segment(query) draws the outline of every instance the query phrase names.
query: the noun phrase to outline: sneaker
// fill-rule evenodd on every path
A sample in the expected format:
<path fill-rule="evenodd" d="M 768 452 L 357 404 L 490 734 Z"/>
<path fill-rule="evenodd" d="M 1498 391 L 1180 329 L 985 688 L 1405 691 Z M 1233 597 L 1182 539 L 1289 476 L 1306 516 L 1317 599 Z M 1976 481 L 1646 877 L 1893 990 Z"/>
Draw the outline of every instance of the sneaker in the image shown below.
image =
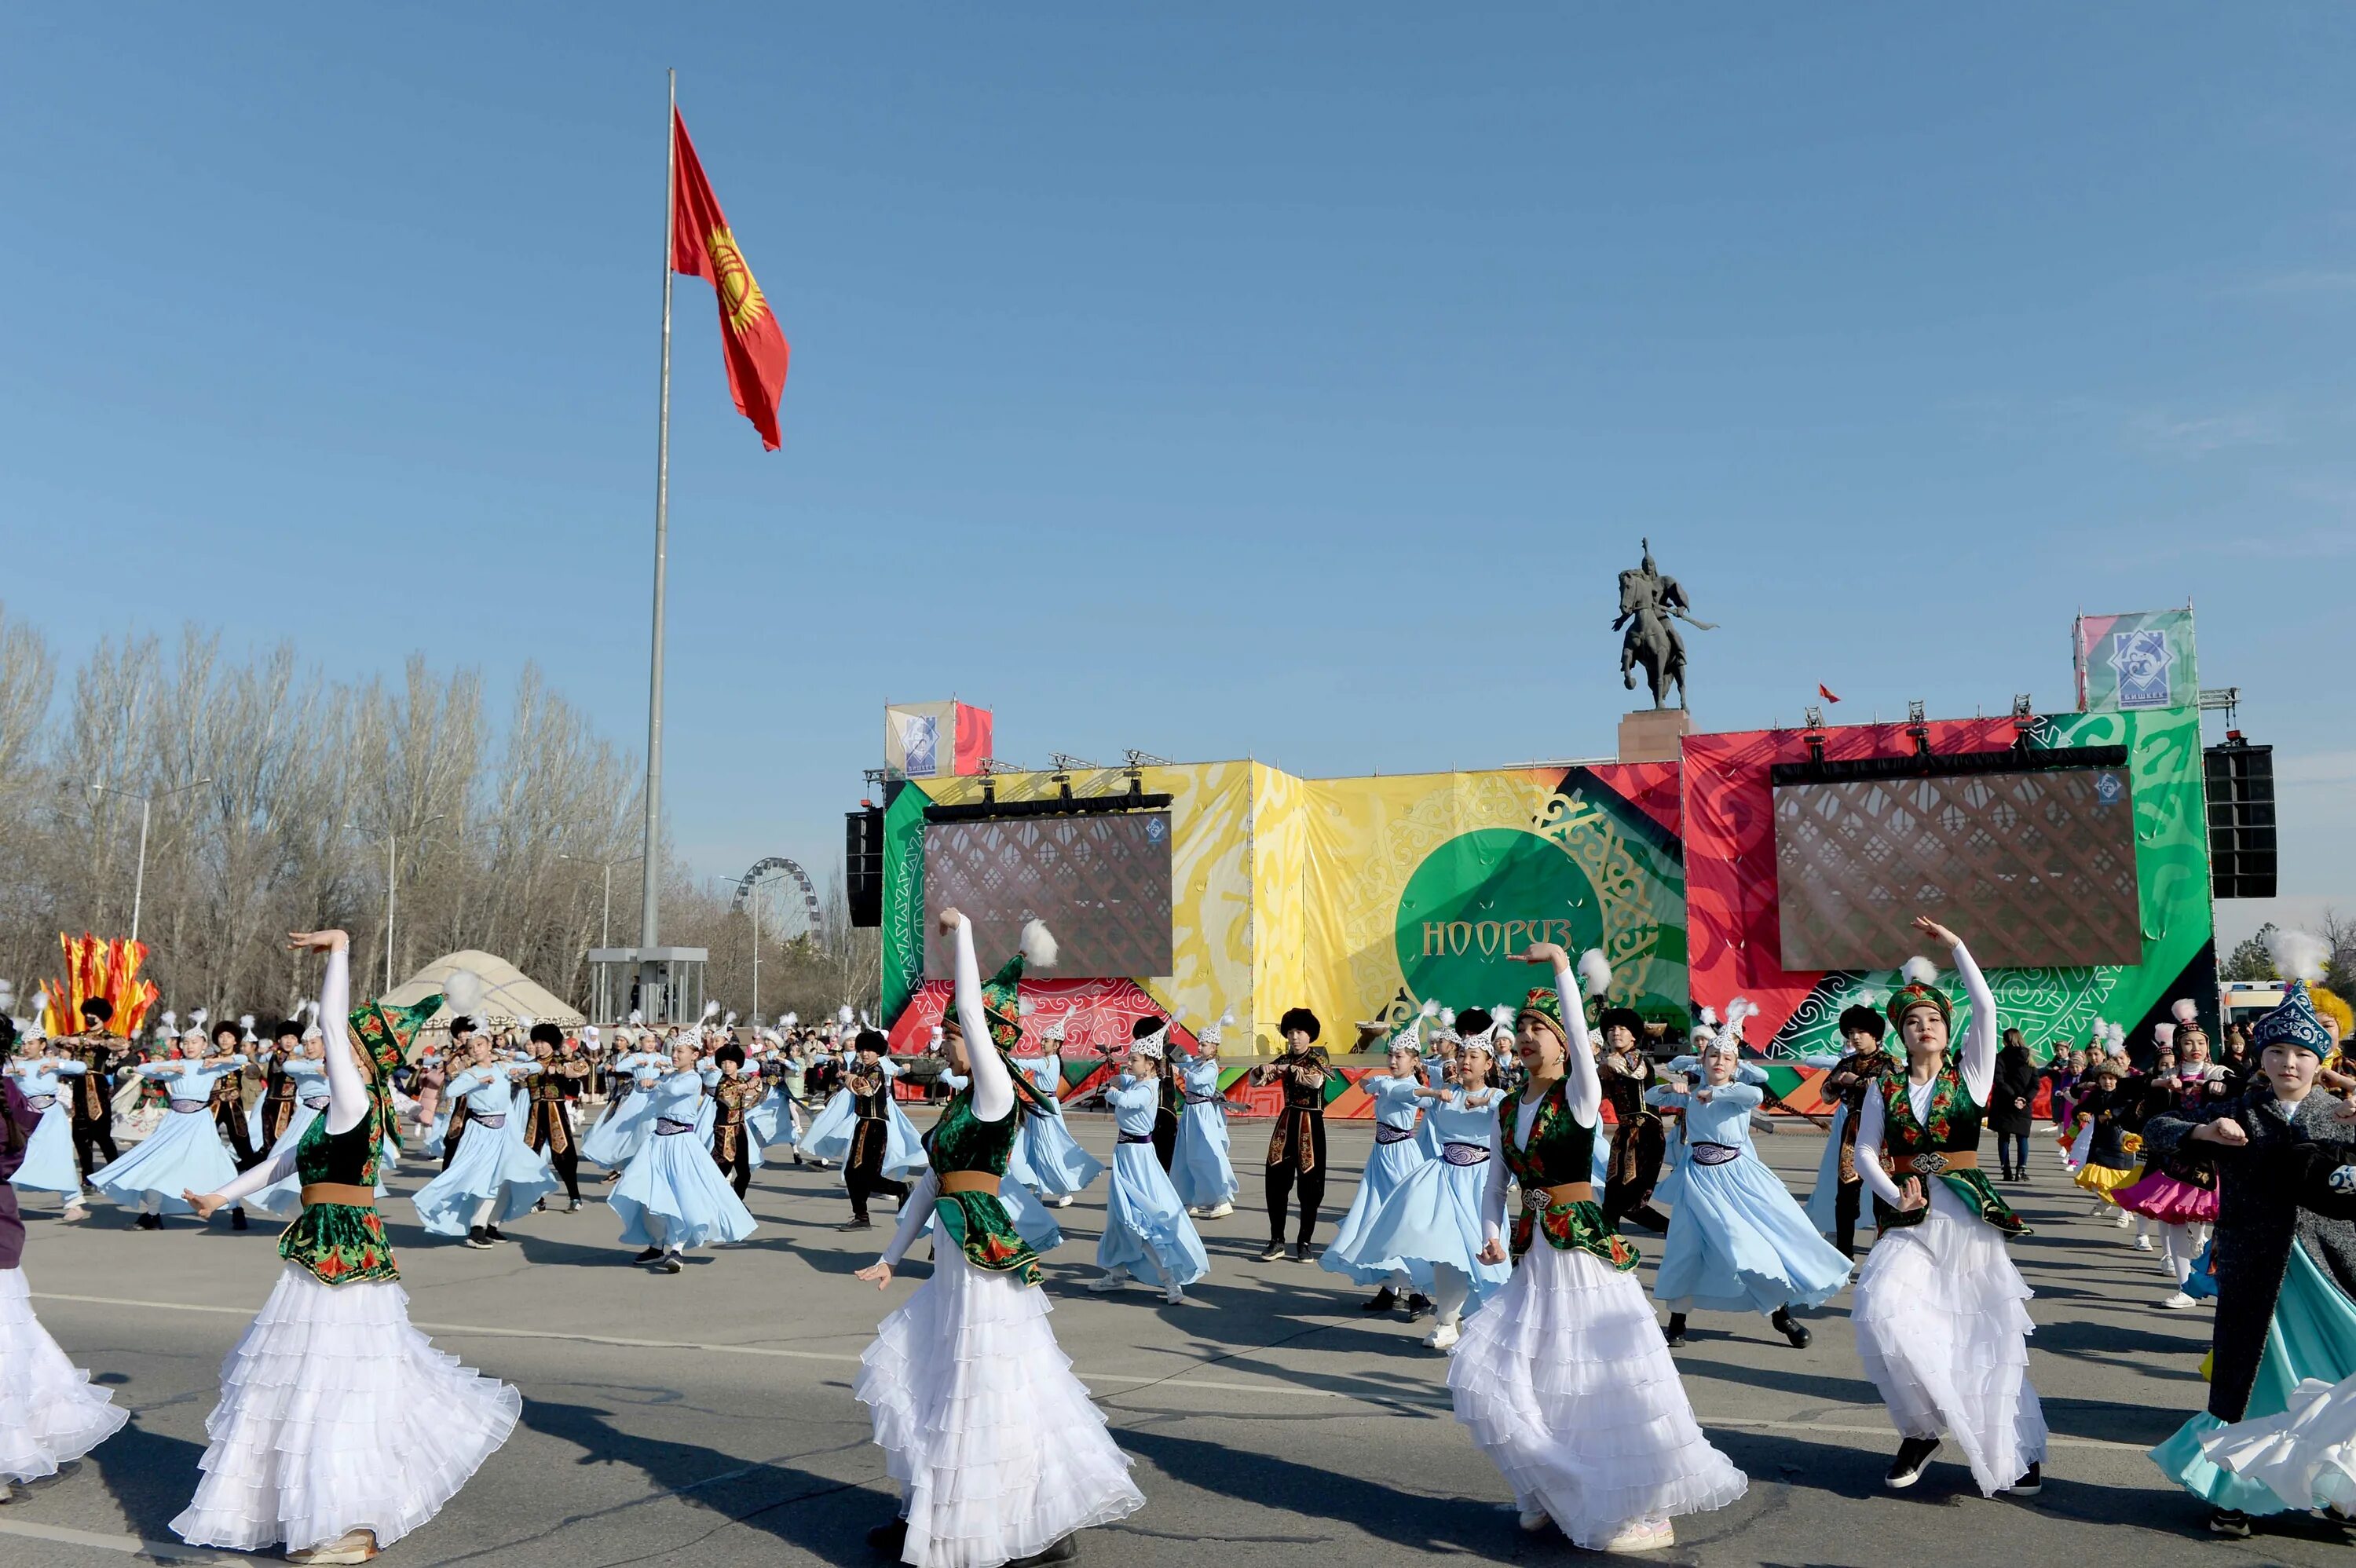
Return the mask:
<path fill-rule="evenodd" d="M 1398 1303 L 1398 1292 L 1391 1286 L 1385 1284 L 1371 1299 L 1362 1305 L 1361 1311 L 1367 1313 L 1383 1313 L 1392 1311 Z"/>
<path fill-rule="evenodd" d="M 1999 1489 L 2008 1494 L 2016 1497 L 2032 1497 L 2041 1493 L 2041 1463 L 2031 1463 L 2022 1476 L 2010 1486 Z"/>
<path fill-rule="evenodd" d="M 369 1562 L 378 1555 L 379 1550 L 374 1531 L 362 1529 L 351 1531 L 333 1541 L 316 1547 L 288 1552 L 285 1555 L 288 1562 L 305 1565 L 353 1564 Z"/>
<path fill-rule="evenodd" d="M 877 1527 L 868 1531 L 867 1543 L 872 1551 L 894 1562 L 898 1562 L 904 1553 L 907 1527 L 905 1519 L 897 1519 L 885 1525 Z"/>
<path fill-rule="evenodd" d="M 2198 1300 L 2184 1290 L 2179 1289 L 2158 1304 L 2162 1308 L 2172 1310 L 2182 1310 L 2193 1308 L 2199 1305 Z"/>
<path fill-rule="evenodd" d="M 2252 1532 L 2252 1520 L 2248 1514 L 2241 1510 L 2219 1508 L 2211 1513 L 2208 1529 L 2213 1533 L 2233 1539 L 2246 1539 Z"/>
<path fill-rule="evenodd" d="M 2134 1224 L 2134 1214 L 2121 1209 L 2117 1213 L 2115 1223 L 2118 1229 L 2131 1229 Z"/>
<path fill-rule="evenodd" d="M 1685 1313 L 1672 1313 L 1665 1331 L 1665 1341 L 1667 1346 L 1674 1348 L 1683 1347 L 1687 1342 L 1687 1317 Z"/>
<path fill-rule="evenodd" d="M 1054 1207 L 1060 1209 L 1067 1209 L 1072 1205 L 1074 1199 L 1073 1195 L 1066 1194 L 1055 1200 Z"/>
<path fill-rule="evenodd" d="M 1184 1304 L 1183 1287 L 1174 1282 L 1164 1285 L 1163 1295 L 1166 1305 L 1173 1306 Z"/>
<path fill-rule="evenodd" d="M 1436 1311 L 1436 1302 L 1430 1297 L 1419 1292 L 1414 1292 L 1408 1298 L 1408 1318 L 1410 1323 Z"/>
<path fill-rule="evenodd" d="M 543 1198 L 536 1200 L 531 1211 L 536 1213 L 546 1213 L 546 1200 Z"/>
<path fill-rule="evenodd" d="M 463 1243 L 471 1248 L 481 1250 L 488 1250 L 493 1244 L 485 1233 L 484 1227 L 470 1227 Z"/>
<path fill-rule="evenodd" d="M 1290 1261 L 1297 1263 L 1311 1262 L 1309 1251 L 1305 1243 L 1295 1242 L 1291 1247 L 1289 1253 Z"/>
<path fill-rule="evenodd" d="M 0 1505 L 5 1505 L 14 1501 L 16 1495 L 13 1483 L 0 1478 Z"/>
<path fill-rule="evenodd" d="M 135 1223 L 135 1228 L 147 1231 L 160 1231 L 163 1227 L 160 1216 L 143 1212 L 139 1215 Z"/>
<path fill-rule="evenodd" d="M 669 1252 L 652 1266 L 652 1272 L 665 1275 L 675 1275 L 682 1272 L 682 1265 L 680 1254 Z"/>
<path fill-rule="evenodd" d="M 1427 1347 L 1439 1350 L 1445 1351 L 1454 1347 L 1461 1339 L 1461 1330 L 1454 1322 L 1442 1319 L 1424 1337 L 1423 1342 Z"/>
<path fill-rule="evenodd" d="M 1605 1552 L 1631 1552 L 1663 1549 L 1675 1545 L 1674 1529 L 1666 1519 L 1655 1518 L 1630 1521 L 1622 1526 L 1598 1549 Z"/>
<path fill-rule="evenodd" d="M 1788 1306 L 1771 1316 L 1771 1325 L 1783 1334 L 1794 1348 L 1806 1349 L 1813 1339 L 1810 1329 L 1792 1319 Z"/>
<path fill-rule="evenodd" d="M 1885 1486 L 1891 1489 L 1905 1489 L 1917 1482 L 1940 1445 L 1939 1438 L 1909 1437 L 1904 1439 L 1885 1477 Z"/>
<path fill-rule="evenodd" d="M 484 1234 L 491 1243 L 501 1243 L 509 1241 L 496 1226 L 487 1224 L 484 1228 Z"/>
<path fill-rule="evenodd" d="M 1520 1509 L 1517 1519 L 1520 1528 L 1526 1531 L 1535 1533 L 1545 1531 L 1552 1521 L 1550 1517 L 1542 1507 Z"/>
<path fill-rule="evenodd" d="M 633 1262 L 641 1264 L 652 1263 L 663 1256 L 662 1248 L 650 1246 L 634 1257 Z"/>
<path fill-rule="evenodd" d="M 570 1200 L 566 1209 L 562 1211 L 569 1214 L 579 1212 L 583 1207 L 583 1200 L 576 1197 Z"/>
<path fill-rule="evenodd" d="M 1203 1217 L 1206 1219 L 1218 1219 L 1229 1216 L 1234 1212 L 1233 1203 L 1224 1201 L 1205 1211 Z M 1068 1198 L 1064 1200 L 1066 1205 L 1070 1202 Z"/>
<path fill-rule="evenodd" d="M 1098 1278 L 1088 1283 L 1087 1288 L 1093 1293 L 1106 1294 L 1120 1289 L 1126 1281 L 1121 1273 L 1108 1271 Z"/>
<path fill-rule="evenodd" d="M 839 1232 L 857 1232 L 873 1229 L 872 1221 L 864 1218 L 855 1218 L 851 1221 L 839 1225 L 835 1229 Z"/>
<path fill-rule="evenodd" d="M 1004 1568 L 1046 1568 L 1050 1565 L 1076 1562 L 1079 1555 L 1075 1535 L 1067 1535 L 1035 1553 L 1009 1561 Z"/>
<path fill-rule="evenodd" d="M 66 1222 L 75 1222 L 87 1221 L 91 1215 L 87 1208 L 77 1205 L 66 1210 L 61 1217 Z"/>
<path fill-rule="evenodd" d="M 1279 1261 L 1284 1258 L 1286 1250 L 1284 1243 L 1280 1241 L 1272 1241 L 1258 1256 L 1258 1262 Z"/>
<path fill-rule="evenodd" d="M 2149 1236 L 2140 1234 L 2135 1237 L 2133 1244 L 2135 1250 L 2147 1253 L 2155 1251 L 2154 1243 Z"/>

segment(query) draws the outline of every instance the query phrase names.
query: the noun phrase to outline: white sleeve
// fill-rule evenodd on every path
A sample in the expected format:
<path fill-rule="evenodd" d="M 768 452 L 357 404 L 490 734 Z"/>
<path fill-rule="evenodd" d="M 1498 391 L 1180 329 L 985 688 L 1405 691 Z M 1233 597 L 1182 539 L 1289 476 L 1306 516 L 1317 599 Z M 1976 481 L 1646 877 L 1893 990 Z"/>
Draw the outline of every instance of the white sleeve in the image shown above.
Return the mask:
<path fill-rule="evenodd" d="M 1972 1005 L 1972 1019 L 1960 1066 L 1965 1085 L 1976 1104 L 1986 1106 L 1993 1089 L 1993 1075 L 1999 1038 L 1999 1022 L 1995 999 L 1982 973 L 1964 945 L 1959 942 L 1953 950 L 1954 961 Z"/>
<path fill-rule="evenodd" d="M 972 1107 L 977 1119 L 988 1125 L 1002 1121 L 1014 1108 L 1014 1090 L 1005 1063 L 989 1032 L 969 921 L 960 919 L 956 935 L 955 989 L 958 1021 L 964 1037 L 973 1082 Z"/>
<path fill-rule="evenodd" d="M 231 1204 L 294 1173 L 299 1151 L 295 1146 L 290 1146 L 273 1157 L 266 1160 L 242 1173 L 219 1189 L 219 1195 Z"/>
<path fill-rule="evenodd" d="M 319 1021 L 324 1036 L 324 1064 L 329 1090 L 328 1133 L 341 1134 L 359 1125 L 368 1113 L 369 1102 L 367 1082 L 354 1058 L 347 1029 L 349 1002 L 348 951 L 330 950 L 321 988 Z"/>
<path fill-rule="evenodd" d="M 886 1266 L 896 1266 L 913 1243 L 926 1219 L 932 1215 L 938 1189 L 937 1174 L 927 1168 L 915 1189 L 902 1204 L 894 1234 L 880 1258 Z"/>
<path fill-rule="evenodd" d="M 1505 1190 L 1508 1178 L 1504 1152 L 1504 1139 L 1511 1135 L 1512 1129 L 1505 1126 L 1501 1114 L 1495 1150 L 1488 1163 L 1487 1179 L 1482 1204 L 1485 1242 L 1501 1241 L 1505 1210 Z"/>
<path fill-rule="evenodd" d="M 1577 1125 L 1592 1128 L 1598 1122 L 1602 1096 L 1591 1043 L 1586 1026 L 1583 1002 L 1574 969 L 1568 966 L 1557 969 L 1555 982 L 1566 1025 L 1568 1055 L 1566 1100 Z"/>
<path fill-rule="evenodd" d="M 1868 1093 L 1864 1098 L 1854 1152 L 1854 1164 L 1862 1181 L 1872 1195 L 1894 1206 L 1900 1201 L 1901 1192 L 1882 1166 L 1881 1154 L 1884 1117 L 1882 1095 L 1877 1091 Z"/>

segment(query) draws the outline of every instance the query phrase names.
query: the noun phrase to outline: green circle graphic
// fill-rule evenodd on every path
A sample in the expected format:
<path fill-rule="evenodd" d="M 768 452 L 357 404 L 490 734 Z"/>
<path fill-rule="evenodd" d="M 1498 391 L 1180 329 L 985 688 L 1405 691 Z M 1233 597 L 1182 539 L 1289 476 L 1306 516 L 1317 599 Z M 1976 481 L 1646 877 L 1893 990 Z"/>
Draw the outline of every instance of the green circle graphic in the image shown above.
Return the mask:
<path fill-rule="evenodd" d="M 1409 994 L 1419 1004 L 1428 997 L 1462 1009 L 1518 999 L 1530 986 L 1547 978 L 1509 960 L 1534 941 L 1555 941 L 1575 956 L 1602 941 L 1601 904 L 1590 880 L 1575 860 L 1552 840 L 1521 829 L 1491 827 L 1468 831 L 1439 846 L 1415 869 L 1399 898 L 1395 935 L 1398 963 Z"/>

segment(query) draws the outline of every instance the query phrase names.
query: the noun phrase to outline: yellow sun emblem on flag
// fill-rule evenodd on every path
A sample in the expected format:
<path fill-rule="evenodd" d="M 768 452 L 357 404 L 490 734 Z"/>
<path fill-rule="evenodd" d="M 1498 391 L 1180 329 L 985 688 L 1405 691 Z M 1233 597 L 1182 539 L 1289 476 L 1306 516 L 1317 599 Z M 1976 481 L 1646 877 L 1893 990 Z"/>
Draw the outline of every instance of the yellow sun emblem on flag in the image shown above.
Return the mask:
<path fill-rule="evenodd" d="M 726 227 L 715 227 L 706 234 L 706 249 L 714 268 L 715 283 L 724 312 L 732 327 L 741 333 L 766 314 L 766 300 L 730 231 Z"/>

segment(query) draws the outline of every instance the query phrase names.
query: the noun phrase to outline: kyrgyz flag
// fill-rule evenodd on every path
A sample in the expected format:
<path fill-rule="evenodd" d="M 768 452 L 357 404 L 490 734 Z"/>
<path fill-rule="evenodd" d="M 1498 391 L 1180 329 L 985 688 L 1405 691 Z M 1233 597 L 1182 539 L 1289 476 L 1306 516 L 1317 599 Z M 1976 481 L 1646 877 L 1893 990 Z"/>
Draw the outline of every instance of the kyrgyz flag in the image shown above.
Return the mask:
<path fill-rule="evenodd" d="M 674 110 L 674 164 L 672 268 L 678 273 L 703 277 L 714 285 L 731 390 L 737 408 L 759 431 L 766 449 L 776 450 L 781 444 L 777 411 L 787 372 L 789 348 L 772 310 L 740 251 L 678 112 Z"/>

